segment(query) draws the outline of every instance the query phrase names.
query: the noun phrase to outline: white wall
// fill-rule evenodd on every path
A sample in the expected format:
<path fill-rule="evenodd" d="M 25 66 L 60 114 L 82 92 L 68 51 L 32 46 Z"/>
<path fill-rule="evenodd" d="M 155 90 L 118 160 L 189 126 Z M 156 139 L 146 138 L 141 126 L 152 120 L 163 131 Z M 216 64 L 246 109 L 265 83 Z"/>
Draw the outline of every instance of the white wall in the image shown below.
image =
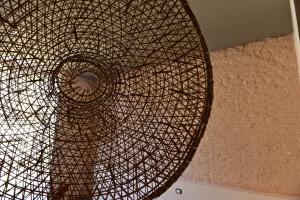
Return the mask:
<path fill-rule="evenodd" d="M 216 186 L 204 184 L 188 181 L 179 181 L 173 185 L 168 191 L 156 200 L 299 200 L 300 198 L 295 197 L 281 196 L 270 194 L 254 192 L 250 191 L 246 191 L 235 189 L 224 188 Z M 178 194 L 175 192 L 176 188 L 182 189 L 182 194 Z"/>
<path fill-rule="evenodd" d="M 193 11 L 198 19 L 201 28 L 204 34 L 208 46 L 211 50 L 216 49 L 233 46 L 239 44 L 246 43 L 267 37 L 276 36 L 293 32 L 292 31 L 292 26 L 289 2 L 288 0 L 224 0 L 226 1 L 218 0 L 188 0 Z"/>

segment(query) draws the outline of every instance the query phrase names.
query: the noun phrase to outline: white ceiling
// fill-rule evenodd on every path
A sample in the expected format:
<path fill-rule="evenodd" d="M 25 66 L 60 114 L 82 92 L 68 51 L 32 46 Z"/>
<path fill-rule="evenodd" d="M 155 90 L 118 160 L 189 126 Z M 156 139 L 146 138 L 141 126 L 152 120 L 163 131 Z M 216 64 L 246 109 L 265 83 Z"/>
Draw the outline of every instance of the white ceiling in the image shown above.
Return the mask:
<path fill-rule="evenodd" d="M 287 0 L 188 0 L 191 8 L 198 19 L 200 26 L 210 50 L 213 50 L 223 48 L 258 40 L 263 38 L 287 34 L 292 32 L 292 26 L 289 1 Z"/>

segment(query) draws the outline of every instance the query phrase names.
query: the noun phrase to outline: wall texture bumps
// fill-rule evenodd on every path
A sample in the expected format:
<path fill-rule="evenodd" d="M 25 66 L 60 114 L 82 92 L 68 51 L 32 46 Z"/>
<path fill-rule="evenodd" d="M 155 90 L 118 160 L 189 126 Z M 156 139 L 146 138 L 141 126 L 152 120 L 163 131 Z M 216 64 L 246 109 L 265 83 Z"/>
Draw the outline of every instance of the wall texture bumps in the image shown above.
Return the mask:
<path fill-rule="evenodd" d="M 183 179 L 187 179 L 226 186 L 282 194 L 300 196 L 300 82 L 297 75 L 296 59 L 292 35 L 267 39 L 232 48 L 216 51 L 211 53 L 214 75 L 214 90 L 215 95 L 212 113 L 206 133 L 194 158 L 190 165 L 183 175 Z"/>

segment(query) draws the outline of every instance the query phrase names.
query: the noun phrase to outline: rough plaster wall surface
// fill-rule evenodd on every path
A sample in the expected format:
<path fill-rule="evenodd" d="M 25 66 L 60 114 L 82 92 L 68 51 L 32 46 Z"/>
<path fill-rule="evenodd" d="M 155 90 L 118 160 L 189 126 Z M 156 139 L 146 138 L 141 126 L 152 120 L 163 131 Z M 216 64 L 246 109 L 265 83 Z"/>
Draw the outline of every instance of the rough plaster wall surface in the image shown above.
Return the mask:
<path fill-rule="evenodd" d="M 214 76 L 214 102 L 212 113 L 206 133 L 194 158 L 183 175 L 183 179 L 187 179 L 220 185 L 289 195 L 300 196 L 300 84 L 298 80 L 295 52 L 292 35 L 275 38 L 268 38 L 264 40 L 244 45 L 217 51 L 211 53 Z"/>

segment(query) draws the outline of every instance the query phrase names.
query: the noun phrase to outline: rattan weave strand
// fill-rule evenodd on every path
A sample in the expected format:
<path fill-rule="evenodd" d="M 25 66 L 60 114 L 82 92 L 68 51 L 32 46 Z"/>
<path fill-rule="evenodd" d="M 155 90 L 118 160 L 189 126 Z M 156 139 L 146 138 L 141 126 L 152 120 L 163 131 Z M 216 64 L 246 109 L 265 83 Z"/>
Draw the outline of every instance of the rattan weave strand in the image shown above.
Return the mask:
<path fill-rule="evenodd" d="M 0 194 L 0 199 L 45 200 L 75 199 L 126 200 L 154 199 L 168 189 L 179 177 L 191 160 L 204 132 L 209 117 L 212 100 L 212 71 L 206 46 L 196 20 L 185 0 L 0 0 Z"/>

